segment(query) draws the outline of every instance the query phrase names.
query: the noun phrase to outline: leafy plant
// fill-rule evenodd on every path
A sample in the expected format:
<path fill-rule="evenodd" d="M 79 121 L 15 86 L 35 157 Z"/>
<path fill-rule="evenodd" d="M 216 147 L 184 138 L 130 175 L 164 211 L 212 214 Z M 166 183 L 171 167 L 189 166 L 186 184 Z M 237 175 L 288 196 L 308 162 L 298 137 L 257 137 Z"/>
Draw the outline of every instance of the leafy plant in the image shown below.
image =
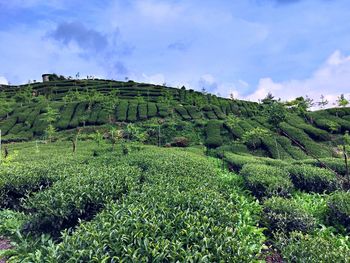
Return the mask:
<path fill-rule="evenodd" d="M 309 192 L 323 193 L 324 192 L 331 192 L 341 188 L 341 185 L 334 173 L 326 169 L 322 168 L 314 167 L 306 165 L 294 165 L 288 168 L 291 178 L 296 188 Z"/>
<path fill-rule="evenodd" d="M 282 196 L 286 197 L 290 195 L 293 189 L 293 185 L 289 178 L 289 174 L 286 170 L 282 168 L 259 164 L 245 164 L 239 174 L 244 177 L 245 184 L 248 189 L 252 192 L 252 194 L 259 198 L 275 196 Z"/>
<path fill-rule="evenodd" d="M 266 200 L 263 205 L 262 222 L 263 226 L 267 228 L 269 232 L 276 232 L 281 231 L 285 233 L 295 231 L 308 232 L 314 229 L 316 225 L 316 220 L 310 213 L 299 206 L 299 204 L 292 199 L 286 199 L 279 197 L 273 197 Z"/>
<path fill-rule="evenodd" d="M 334 193 L 329 197 L 327 205 L 328 209 L 328 216 L 329 222 L 333 225 L 337 226 L 342 226 L 349 231 L 350 231 L 350 193 L 349 191 L 345 192 L 339 191 Z"/>

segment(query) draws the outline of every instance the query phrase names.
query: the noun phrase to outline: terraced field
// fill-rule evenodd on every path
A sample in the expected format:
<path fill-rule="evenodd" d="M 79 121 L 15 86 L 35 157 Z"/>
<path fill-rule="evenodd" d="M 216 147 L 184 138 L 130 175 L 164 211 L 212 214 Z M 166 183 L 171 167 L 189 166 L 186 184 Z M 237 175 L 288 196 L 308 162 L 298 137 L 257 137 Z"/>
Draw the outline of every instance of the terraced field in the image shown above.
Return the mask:
<path fill-rule="evenodd" d="M 350 255 L 350 243 L 348 239 L 349 223 L 349 205 L 350 192 L 344 191 L 341 178 L 309 161 L 284 161 L 266 158 L 233 154 L 227 154 L 223 160 L 205 156 L 203 148 L 170 149 L 130 144 L 127 155 L 119 145 L 112 152 L 109 143 L 100 146 L 98 155 L 92 153 L 97 144 L 89 142 L 79 142 L 79 151 L 71 154 L 69 142 L 61 142 L 39 145 L 37 149 L 34 143 L 11 144 L 9 151 L 12 158 L 1 166 L 0 179 L 0 235 L 13 241 L 14 248 L 0 252 L 12 262 L 256 262 L 282 259 L 288 262 L 348 262 Z M 341 173 L 344 168 L 339 159 L 327 159 Z"/>
<path fill-rule="evenodd" d="M 0 260 L 12 262 L 349 262 L 350 256 L 350 179 L 344 156 L 350 155 L 350 108 L 336 108 L 312 112 L 300 107 L 288 108 L 280 102 L 258 103 L 220 98 L 214 95 L 194 91 L 140 83 L 99 80 L 62 80 L 18 86 L 4 86 L 0 88 L 0 125 L 2 144 L 0 167 Z"/>

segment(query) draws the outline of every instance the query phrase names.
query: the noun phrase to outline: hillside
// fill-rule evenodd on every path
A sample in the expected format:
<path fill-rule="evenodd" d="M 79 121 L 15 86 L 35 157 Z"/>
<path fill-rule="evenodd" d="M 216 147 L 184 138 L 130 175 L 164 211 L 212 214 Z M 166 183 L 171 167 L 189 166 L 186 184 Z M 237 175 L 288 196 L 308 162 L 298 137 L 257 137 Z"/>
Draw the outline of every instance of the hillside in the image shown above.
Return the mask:
<path fill-rule="evenodd" d="M 350 128 L 350 108 L 337 108 L 311 112 L 299 107 L 290 108 L 274 100 L 266 100 L 261 104 L 238 100 L 230 100 L 194 91 L 140 83 L 99 80 L 58 80 L 19 86 L 2 86 L 0 94 L 0 127 L 5 144 L 1 153 L 0 172 L 0 259 L 12 262 L 236 262 L 349 262 L 350 254 L 349 232 L 350 228 L 350 179 L 347 164 L 342 157 L 349 153 L 350 138 L 344 135 Z"/>
<path fill-rule="evenodd" d="M 17 86 L 0 86 L 0 92 L 4 107 L 0 108 L 0 128 L 2 132 L 2 138 L 3 142 L 22 141 L 45 138 L 46 131 L 49 123 L 46 119 L 48 106 L 57 112 L 52 124 L 57 132 L 67 137 L 71 134 L 75 134 L 79 126 L 81 133 L 91 133 L 97 130 L 108 132 L 109 126 L 115 126 L 125 131 L 128 123 L 133 123 L 147 135 L 145 141 L 149 144 L 159 144 L 164 145 L 172 143 L 179 137 L 184 137 L 189 144 L 205 144 L 211 148 L 215 148 L 224 145 L 226 150 L 234 152 L 249 152 L 257 155 L 282 159 L 302 159 L 306 157 L 305 153 L 319 157 L 330 157 L 335 154 L 331 148 L 338 146 L 337 136 L 350 129 L 350 108 L 338 108 L 306 113 L 305 115 L 299 115 L 290 110 L 285 121 L 280 124 L 277 130 L 269 123 L 265 114 L 263 105 L 252 102 L 220 98 L 214 95 L 188 90 L 183 87 L 179 89 L 130 81 L 124 82 L 105 80 L 57 80 Z M 261 136 L 248 133 L 257 128 L 261 128 L 273 136 Z M 252 136 L 246 140 L 247 134 Z M 160 134 L 157 129 L 161 130 Z"/>

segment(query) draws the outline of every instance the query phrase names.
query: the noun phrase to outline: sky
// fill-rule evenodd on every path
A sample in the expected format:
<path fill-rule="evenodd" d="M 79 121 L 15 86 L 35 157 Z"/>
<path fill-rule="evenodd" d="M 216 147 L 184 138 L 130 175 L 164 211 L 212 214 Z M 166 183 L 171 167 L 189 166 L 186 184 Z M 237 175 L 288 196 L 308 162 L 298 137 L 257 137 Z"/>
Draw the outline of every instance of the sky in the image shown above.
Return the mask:
<path fill-rule="evenodd" d="M 164 0 L 0 0 L 0 84 L 20 84 L 35 80 L 40 81 L 42 73 L 55 73 L 74 77 L 79 71 L 80 77 L 92 76 L 120 80 L 131 79 L 136 81 L 189 88 L 206 91 L 225 97 L 232 95 L 237 98 L 256 101 L 265 97 L 268 92 L 283 100 L 290 100 L 296 97 L 308 95 L 317 101 L 322 94 L 333 103 L 342 92 L 350 99 L 350 0 Z"/>

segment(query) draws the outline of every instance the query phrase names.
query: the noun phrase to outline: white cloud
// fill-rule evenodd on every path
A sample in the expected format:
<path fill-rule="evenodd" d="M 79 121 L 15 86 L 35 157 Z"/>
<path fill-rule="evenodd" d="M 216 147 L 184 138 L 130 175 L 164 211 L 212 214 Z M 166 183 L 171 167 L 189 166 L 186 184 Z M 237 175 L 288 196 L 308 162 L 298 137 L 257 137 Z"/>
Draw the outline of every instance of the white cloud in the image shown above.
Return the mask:
<path fill-rule="evenodd" d="M 27 27 L 22 27 L 13 31 L 7 32 L 0 32 L 0 50 L 8 50 L 0 58 L 0 74 L 6 73 L 7 80 L 15 84 L 19 84 L 26 83 L 30 80 L 40 80 L 43 73 L 53 73 L 62 74 L 67 76 L 74 75 L 79 71 L 81 76 L 92 75 L 97 75 L 106 77 L 106 69 L 94 60 L 81 57 L 79 51 L 79 47 L 71 45 L 65 47 L 59 46 L 49 39 L 43 37 L 47 31 L 41 29 L 31 30 L 29 35 Z"/>
<path fill-rule="evenodd" d="M 164 75 L 160 73 L 155 74 L 151 75 L 146 75 L 148 74 L 143 73 L 141 79 L 139 81 L 147 83 L 149 83 L 157 85 L 162 85 L 166 82 L 165 79 Z"/>
<path fill-rule="evenodd" d="M 156 22 L 160 22 L 169 21 L 169 19 L 179 18 L 178 17 L 178 16 L 182 11 L 182 7 L 178 4 L 176 4 L 166 3 L 162 1 L 150 0 L 140 0 L 136 2 L 136 7 L 140 14 Z"/>
<path fill-rule="evenodd" d="M 281 98 L 283 100 L 290 100 L 300 96 L 305 96 L 307 95 L 317 101 L 319 100 L 321 95 L 323 95 L 331 102 L 330 105 L 332 105 L 340 94 L 345 94 L 348 98 L 350 95 L 350 56 L 346 56 L 337 50 L 327 59 L 325 63 L 318 68 L 309 78 L 298 80 L 291 80 L 280 82 L 276 82 L 272 79 L 268 77 L 260 79 L 258 86 L 254 93 L 253 93 L 244 98 L 256 101 L 263 98 L 270 92 L 277 98 Z"/>
<path fill-rule="evenodd" d="M 1 76 L 0 77 L 0 85 L 3 84 L 4 85 L 8 85 L 8 81 L 5 77 Z"/>

